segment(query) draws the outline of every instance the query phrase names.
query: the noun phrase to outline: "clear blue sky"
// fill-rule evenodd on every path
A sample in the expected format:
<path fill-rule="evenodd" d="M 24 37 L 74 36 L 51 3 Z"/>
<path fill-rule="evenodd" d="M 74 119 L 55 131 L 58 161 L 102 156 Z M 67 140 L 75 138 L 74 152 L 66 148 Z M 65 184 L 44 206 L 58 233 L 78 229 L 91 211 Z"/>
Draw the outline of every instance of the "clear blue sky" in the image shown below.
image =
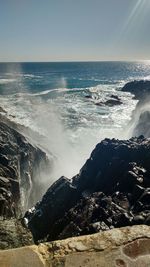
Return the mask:
<path fill-rule="evenodd" d="M 150 0 L 0 0 L 0 61 L 67 61 L 114 60 L 139 60 L 150 59 Z"/>

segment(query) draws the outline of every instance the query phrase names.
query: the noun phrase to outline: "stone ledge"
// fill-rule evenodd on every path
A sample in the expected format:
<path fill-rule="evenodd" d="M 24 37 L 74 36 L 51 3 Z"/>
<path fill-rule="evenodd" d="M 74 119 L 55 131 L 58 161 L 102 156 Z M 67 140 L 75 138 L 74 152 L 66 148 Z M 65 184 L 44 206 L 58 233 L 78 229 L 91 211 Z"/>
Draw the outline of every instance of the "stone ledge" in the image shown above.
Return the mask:
<path fill-rule="evenodd" d="M 8 250 L 0 251 L 0 266 L 3 267 L 50 267 L 120 267 L 150 267 L 150 226 L 140 225 L 140 226 L 136 226 L 120 228 L 92 235 L 69 238 L 65 240 L 56 241 L 49 243 L 40 244 L 39 246 L 31 246 Z"/>

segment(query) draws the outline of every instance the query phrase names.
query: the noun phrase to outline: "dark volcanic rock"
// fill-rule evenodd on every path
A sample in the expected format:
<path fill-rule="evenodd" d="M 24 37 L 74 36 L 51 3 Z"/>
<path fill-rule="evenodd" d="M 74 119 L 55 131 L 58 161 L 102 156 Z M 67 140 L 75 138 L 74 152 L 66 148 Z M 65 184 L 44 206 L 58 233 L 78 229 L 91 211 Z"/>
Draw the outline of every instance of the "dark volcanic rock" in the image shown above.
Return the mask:
<path fill-rule="evenodd" d="M 98 232 L 98 231 L 140 223 L 149 224 L 150 204 L 149 192 L 150 182 L 150 141 L 141 136 L 138 138 L 132 138 L 128 140 L 124 140 L 106 139 L 98 144 L 85 164 L 78 175 L 69 180 L 63 177 L 58 180 L 47 192 L 41 201 L 36 205 L 34 210 L 26 213 L 24 219 L 32 233 L 35 241 L 46 239 L 51 240 L 85 234 Z"/>
<path fill-rule="evenodd" d="M 122 91 L 126 91 L 132 93 L 138 101 L 138 102 L 135 109 L 132 114 L 132 118 L 129 124 L 130 124 L 129 127 L 132 131 L 131 134 L 133 136 L 145 135 L 144 136 L 149 138 L 150 136 L 150 90 L 150 81 L 146 80 L 143 80 L 139 81 L 135 81 L 127 83 L 122 89 Z"/>
<path fill-rule="evenodd" d="M 86 93 L 85 98 L 89 99 L 95 104 L 98 106 L 103 106 L 101 107 L 105 106 L 114 107 L 112 106 L 121 105 L 122 103 L 122 101 L 118 95 L 113 95 L 115 94 L 109 95 L 111 96 L 108 95 L 106 100 L 103 100 L 99 99 L 99 96 L 96 96 L 91 94 L 87 94 Z"/>
<path fill-rule="evenodd" d="M 36 177 L 35 176 L 36 169 L 48 165 L 48 160 L 45 153 L 38 148 L 32 145 L 26 140 L 24 136 L 3 122 L 0 122 L 0 216 L 9 217 L 17 216 L 22 207 L 21 206 L 21 200 L 23 208 L 28 207 L 28 202 L 32 205 L 35 198 L 36 191 L 40 189 L 38 178 L 35 182 Z"/>
<path fill-rule="evenodd" d="M 150 81 L 148 80 L 141 80 L 139 81 L 133 81 L 126 84 L 125 85 L 122 89 L 122 91 L 129 92 L 135 95 L 136 99 L 140 99 L 142 96 L 142 98 L 144 97 L 145 98 L 150 92 Z"/>
<path fill-rule="evenodd" d="M 116 105 L 121 105 L 122 103 L 123 102 L 119 99 L 108 99 L 107 101 L 103 102 L 96 102 L 96 105 L 101 106 L 107 106 L 112 107 Z"/>
<path fill-rule="evenodd" d="M 34 145 L 31 144 L 22 134 L 18 132 L 16 124 L 16 129 L 14 129 L 16 123 L 12 123 L 4 117 L 0 115 L 0 249 L 7 248 L 16 247 L 24 245 L 31 244 L 32 242 L 31 234 L 27 230 L 23 228 L 19 220 L 19 218 L 25 210 L 34 204 L 39 198 L 43 193 L 43 186 L 40 175 L 46 168 L 49 171 L 52 166 L 52 162 L 48 160 L 46 153 Z"/>
<path fill-rule="evenodd" d="M 113 93 L 107 100 L 103 101 L 96 101 L 95 104 L 99 106 L 107 106 L 112 107 L 117 105 L 121 105 L 122 103 L 121 99 L 117 95 L 113 95 Z"/>

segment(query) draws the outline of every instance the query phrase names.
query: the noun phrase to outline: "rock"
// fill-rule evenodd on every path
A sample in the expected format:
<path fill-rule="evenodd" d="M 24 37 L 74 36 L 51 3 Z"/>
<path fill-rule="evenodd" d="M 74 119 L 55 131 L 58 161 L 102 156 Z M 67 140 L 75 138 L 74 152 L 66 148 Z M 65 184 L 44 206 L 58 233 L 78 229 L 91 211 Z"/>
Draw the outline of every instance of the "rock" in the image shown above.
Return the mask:
<path fill-rule="evenodd" d="M 0 109 L 0 113 L 5 114 L 7 113 L 1 106 Z"/>
<path fill-rule="evenodd" d="M 145 225 L 146 224 L 150 226 L 150 213 L 149 213 L 145 221 Z"/>
<path fill-rule="evenodd" d="M 29 221 L 28 225 L 30 225 L 29 227 L 33 235 L 34 240 L 36 241 L 43 238 L 43 236 L 47 235 L 47 234 L 49 230 L 49 225 L 51 229 L 51 227 L 54 223 L 57 220 L 62 216 L 64 215 L 65 211 L 69 209 L 70 207 L 74 205 L 77 200 L 77 197 L 75 188 L 72 184 L 70 180 L 65 177 L 62 177 L 54 183 L 48 190 L 44 196 L 41 202 L 37 203 L 37 204 L 32 214 L 32 211 L 29 217 L 26 213 L 24 217 Z M 48 212 L 51 210 L 55 211 L 52 213 Z M 29 222 L 33 221 L 33 225 Z M 40 230 L 43 229 L 42 231 Z"/>
<path fill-rule="evenodd" d="M 145 223 L 145 215 L 143 220 L 135 216 L 142 216 L 141 212 L 146 213 L 150 208 L 150 204 L 149 193 L 147 185 L 147 179 L 150 180 L 150 157 L 146 156 L 150 154 L 150 140 L 142 136 L 126 140 L 106 139 L 99 143 L 93 151 L 90 157 L 77 175 L 70 180 L 62 176 L 52 187 L 51 186 L 41 200 L 34 208 L 30 215 L 25 214 L 25 218 L 28 222 L 28 226 L 33 235 L 35 242 L 47 240 L 53 240 L 94 233 L 98 231 L 102 231 L 117 227 L 121 227 L 136 224 L 137 222 Z"/>
<path fill-rule="evenodd" d="M 146 189 L 142 195 L 139 200 L 140 201 L 144 204 L 147 205 L 145 204 L 150 204 L 150 188 L 148 189 Z"/>
<path fill-rule="evenodd" d="M 145 220 L 145 219 L 142 215 L 138 215 L 134 217 L 132 223 L 136 225 L 137 224 L 138 225 L 139 224 L 143 224 Z"/>
<path fill-rule="evenodd" d="M 110 98 L 120 101 L 120 97 L 117 95 L 112 95 L 114 94 L 110 95 Z"/>
<path fill-rule="evenodd" d="M 135 201 L 139 199 L 142 194 L 144 193 L 145 189 L 145 188 L 140 186 L 136 184 L 134 188 L 134 192 L 133 193 Z"/>
<path fill-rule="evenodd" d="M 145 98 L 150 92 L 150 81 L 148 80 L 142 80 L 138 81 L 135 81 L 129 82 L 126 84 L 125 85 L 122 89 L 122 91 L 129 92 L 133 94 L 134 94 L 135 98 L 138 99 Z"/>
<path fill-rule="evenodd" d="M 106 101 L 105 104 L 106 105 L 110 106 L 111 107 L 117 105 L 121 105 L 122 103 L 120 99 L 110 99 Z"/>
<path fill-rule="evenodd" d="M 6 219 L 0 217 L 0 249 L 6 249 L 15 248 L 27 245 L 29 245 L 33 244 L 33 241 L 31 233 L 27 229 L 23 228 L 23 227 L 19 219 L 12 218 Z"/>
<path fill-rule="evenodd" d="M 87 236 L 77 237 L 71 238 L 64 240 L 41 244 L 38 246 L 29 246 L 17 249 L 8 250 L 4 251 L 0 251 L 0 267 L 6 267 L 4 266 L 11 267 L 13 266 L 18 267 L 23 267 L 30 266 L 35 267 L 53 267 L 51 266 L 60 267 L 60 266 L 67 267 L 80 267 L 78 266 L 87 267 L 120 267 L 135 267 L 139 266 L 146 267 L 150 266 L 150 227 L 143 225 L 110 230 L 105 232 Z"/>
<path fill-rule="evenodd" d="M 35 204 L 38 199 L 44 193 L 45 189 L 43 185 L 40 180 L 41 178 L 40 176 L 44 169 L 48 168 L 48 172 L 50 172 L 50 167 L 52 170 L 52 161 L 50 162 L 45 152 L 43 151 L 35 145 L 31 144 L 16 128 L 15 130 L 15 124 L 10 122 L 2 116 L 0 114 L 0 241 L 0 248 L 9 248 L 33 243 L 31 238 L 31 234 L 29 234 L 28 230 L 23 228 L 19 220 L 22 215 L 26 209 Z"/>
<path fill-rule="evenodd" d="M 119 99 L 115 98 L 117 99 L 110 98 L 112 99 L 109 99 L 105 101 L 100 101 L 95 103 L 96 105 L 101 106 L 107 106 L 112 107 L 116 105 L 121 105 L 122 103 L 122 101 L 118 98 Z"/>
<path fill-rule="evenodd" d="M 88 94 L 87 95 L 86 93 L 85 98 L 90 99 L 92 99 L 92 95 Z"/>
<path fill-rule="evenodd" d="M 10 217 L 15 216 L 21 212 L 21 202 L 24 209 L 28 207 L 29 203 L 33 206 L 33 201 L 37 201 L 39 196 L 38 196 L 37 192 L 41 191 L 40 184 L 35 179 L 35 172 L 38 165 L 40 173 L 40 168 L 48 166 L 49 162 L 47 157 L 45 153 L 38 148 L 32 145 L 26 140 L 24 136 L 14 129 L 5 123 L 1 121 L 0 124 L 0 137 L 1 135 L 0 144 L 0 191 L 5 201 L 0 207 L 0 216 Z M 37 193 L 37 199 L 34 198 Z"/>
<path fill-rule="evenodd" d="M 142 80 L 140 81 L 135 81 L 127 83 L 122 89 L 122 91 L 124 91 L 132 93 L 134 96 L 138 101 L 138 102 L 135 109 L 132 114 L 132 118 L 129 124 L 128 128 L 130 128 L 130 130 L 129 134 L 132 136 L 137 136 L 142 135 L 148 138 L 150 137 L 150 112 L 149 108 L 150 104 L 149 100 L 150 88 L 150 80 Z"/>

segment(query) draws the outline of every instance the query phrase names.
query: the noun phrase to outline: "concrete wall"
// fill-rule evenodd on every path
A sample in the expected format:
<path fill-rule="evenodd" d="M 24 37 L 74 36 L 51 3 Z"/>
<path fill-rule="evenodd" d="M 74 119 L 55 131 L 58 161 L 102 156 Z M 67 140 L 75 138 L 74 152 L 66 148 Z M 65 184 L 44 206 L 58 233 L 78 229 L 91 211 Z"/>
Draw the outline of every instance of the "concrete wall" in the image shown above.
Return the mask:
<path fill-rule="evenodd" d="M 92 235 L 79 237 L 71 238 L 65 240 L 57 241 L 49 243 L 41 244 L 38 246 L 32 246 L 24 247 L 16 249 L 0 251 L 0 267 L 150 267 L 150 227 L 148 226 L 141 225 L 139 226 L 128 227 L 116 229 Z"/>

